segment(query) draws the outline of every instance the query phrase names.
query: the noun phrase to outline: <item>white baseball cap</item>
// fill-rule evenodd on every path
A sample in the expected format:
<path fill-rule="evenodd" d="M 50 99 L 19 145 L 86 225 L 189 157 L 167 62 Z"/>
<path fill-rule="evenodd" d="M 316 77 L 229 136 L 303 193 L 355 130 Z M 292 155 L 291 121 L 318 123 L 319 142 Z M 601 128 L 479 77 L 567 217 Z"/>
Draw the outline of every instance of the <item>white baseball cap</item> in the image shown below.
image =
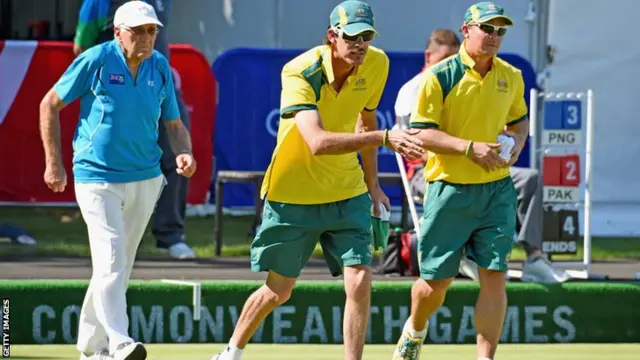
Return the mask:
<path fill-rule="evenodd" d="M 158 19 L 154 8 L 149 4 L 143 1 L 136 0 L 134 1 L 129 1 L 122 5 L 116 10 L 113 23 L 114 27 L 124 26 L 131 27 L 135 27 L 147 24 L 155 24 L 159 26 L 164 26 Z"/>

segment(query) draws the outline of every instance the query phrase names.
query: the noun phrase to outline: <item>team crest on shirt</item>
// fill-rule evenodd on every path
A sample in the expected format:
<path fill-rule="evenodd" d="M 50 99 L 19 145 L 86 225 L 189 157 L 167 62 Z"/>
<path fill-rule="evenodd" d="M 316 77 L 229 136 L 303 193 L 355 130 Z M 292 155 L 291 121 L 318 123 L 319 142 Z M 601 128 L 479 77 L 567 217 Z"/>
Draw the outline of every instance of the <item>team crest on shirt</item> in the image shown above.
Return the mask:
<path fill-rule="evenodd" d="M 498 80 L 497 85 L 497 90 L 500 92 L 508 92 L 508 85 L 506 81 L 504 80 Z"/>
<path fill-rule="evenodd" d="M 357 77 L 354 83 L 354 91 L 361 91 L 366 90 L 366 79 L 363 77 Z"/>
<path fill-rule="evenodd" d="M 110 73 L 109 76 L 109 84 L 124 85 L 125 80 L 124 79 L 124 75 L 122 74 L 118 74 Z"/>

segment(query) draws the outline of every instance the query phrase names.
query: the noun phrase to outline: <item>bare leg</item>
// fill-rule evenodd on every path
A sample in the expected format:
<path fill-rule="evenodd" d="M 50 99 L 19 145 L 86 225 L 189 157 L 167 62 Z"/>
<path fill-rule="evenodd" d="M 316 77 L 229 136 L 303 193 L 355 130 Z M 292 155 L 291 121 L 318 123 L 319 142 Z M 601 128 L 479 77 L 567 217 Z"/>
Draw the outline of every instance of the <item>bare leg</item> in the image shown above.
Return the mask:
<path fill-rule="evenodd" d="M 418 279 L 412 288 L 412 301 L 411 314 L 408 322 L 413 330 L 417 332 L 424 330 L 429 318 L 444 302 L 447 290 L 453 279 L 449 279 L 433 280 L 428 280 Z"/>
<path fill-rule="evenodd" d="M 496 352 L 502 330 L 507 304 L 507 299 L 505 285 L 505 274 L 501 272 L 479 268 L 479 272 L 480 290 L 475 309 L 475 322 L 477 333 L 477 357 L 493 359 Z"/>
<path fill-rule="evenodd" d="M 297 279 L 285 277 L 270 271 L 265 284 L 251 295 L 246 301 L 233 333 L 229 344 L 241 349 L 245 347 L 257 329 L 267 316 L 277 307 L 283 304 L 290 298 L 291 292 Z"/>
<path fill-rule="evenodd" d="M 345 314 L 343 325 L 345 352 L 345 360 L 361 360 L 362 358 L 369 317 L 371 285 L 371 267 L 366 265 L 357 265 L 344 268 L 344 280 L 346 297 Z"/>
<path fill-rule="evenodd" d="M 444 302 L 447 290 L 453 279 L 448 277 L 447 279 L 429 280 L 419 279 L 413 285 L 411 294 L 412 302 L 411 314 L 405 324 L 392 357 L 393 360 L 416 360 L 419 358 L 422 344 L 427 335 L 428 319 Z"/>

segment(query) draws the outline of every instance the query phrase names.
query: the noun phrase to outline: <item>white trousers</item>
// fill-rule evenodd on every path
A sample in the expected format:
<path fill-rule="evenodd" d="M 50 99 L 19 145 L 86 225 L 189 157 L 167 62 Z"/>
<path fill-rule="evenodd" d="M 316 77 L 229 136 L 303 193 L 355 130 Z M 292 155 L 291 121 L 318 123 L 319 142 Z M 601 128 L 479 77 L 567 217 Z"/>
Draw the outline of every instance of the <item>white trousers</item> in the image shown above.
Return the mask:
<path fill-rule="evenodd" d="M 112 355 L 119 344 L 133 341 L 128 334 L 128 322 L 126 298 L 126 289 L 132 270 L 137 250 L 165 182 L 164 175 L 144 181 L 125 183 L 75 183 L 76 199 L 87 227 L 92 261 L 92 276 L 84 300 L 79 319 L 77 350 L 86 353 L 92 353 L 107 349 Z"/>

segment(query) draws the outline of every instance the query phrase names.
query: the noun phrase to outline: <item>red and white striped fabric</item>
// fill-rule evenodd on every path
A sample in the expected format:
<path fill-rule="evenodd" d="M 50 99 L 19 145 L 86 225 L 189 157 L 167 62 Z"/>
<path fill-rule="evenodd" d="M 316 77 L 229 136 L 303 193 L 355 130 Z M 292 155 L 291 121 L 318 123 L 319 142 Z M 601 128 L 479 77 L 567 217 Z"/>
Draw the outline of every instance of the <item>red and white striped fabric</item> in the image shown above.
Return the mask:
<path fill-rule="evenodd" d="M 31 60 L 37 47 L 37 41 L 7 41 L 5 42 L 0 42 L 0 80 L 2 84 L 2 90 L 0 93 L 0 125 L 5 118 L 28 71 Z"/>

